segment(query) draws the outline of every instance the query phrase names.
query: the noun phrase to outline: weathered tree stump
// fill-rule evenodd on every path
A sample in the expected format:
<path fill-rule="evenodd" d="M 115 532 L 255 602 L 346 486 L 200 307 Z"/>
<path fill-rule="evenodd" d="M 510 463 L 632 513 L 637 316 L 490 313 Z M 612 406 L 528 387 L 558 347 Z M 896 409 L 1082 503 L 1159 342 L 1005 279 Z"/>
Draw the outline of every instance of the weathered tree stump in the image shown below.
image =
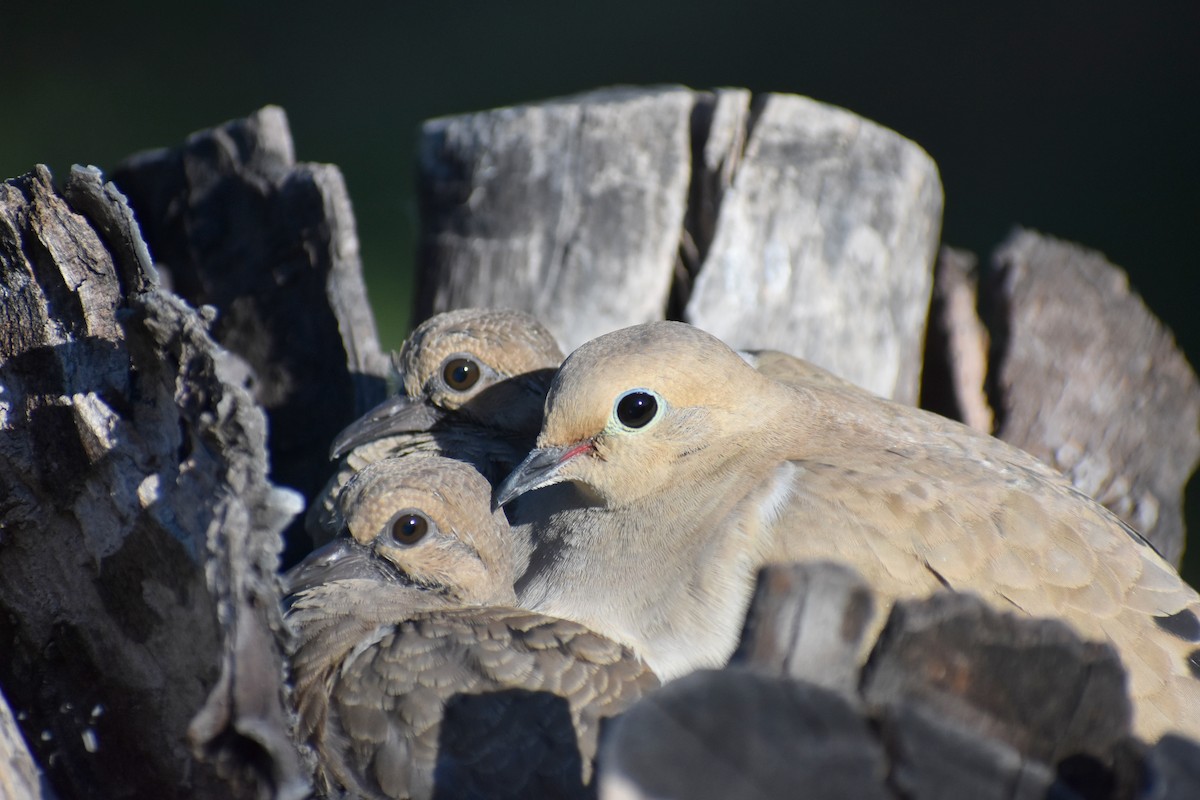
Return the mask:
<path fill-rule="evenodd" d="M 1143 746 L 1130 735 L 1130 709 L 1122 666 L 1111 646 L 1083 642 L 1061 622 L 1001 614 L 973 596 L 945 593 L 926 600 L 898 602 L 862 674 L 853 664 L 839 681 L 794 671 L 791 665 L 843 652 L 828 630 L 860 615 L 796 613 L 796 609 L 846 609 L 856 581 L 831 564 L 764 569 L 747 633 L 755 641 L 735 667 L 689 675 L 640 700 L 618 720 L 602 754 L 601 797 L 607 800 L 642 798 L 774 798 L 792 796 L 799 785 L 807 798 L 869 797 L 926 800 L 937 798 L 1132 798 L 1145 796 L 1139 782 L 1190 787 L 1186 745 L 1167 742 L 1143 770 Z M 796 587 L 800 602 L 762 602 L 789 580 Z"/>
<path fill-rule="evenodd" d="M 282 484 L 312 495 L 330 471 L 325 455 L 332 434 L 381 397 L 385 369 L 362 286 L 349 201 L 335 168 L 296 164 L 282 111 L 270 109 L 192 137 L 180 148 L 131 158 L 116 174 L 133 207 L 94 171 L 76 170 L 58 193 L 44 168 L 0 186 L 0 635 L 0 687 L 25 741 L 0 706 L 0 790 L 51 797 L 33 762 L 60 797 L 296 797 L 307 791 L 306 756 L 291 743 L 277 580 L 282 530 L 297 519 L 299 499 Z M 853 115 L 799 98 L 667 89 L 611 91 L 428 123 L 423 149 L 421 315 L 456 304 L 510 305 L 539 313 L 568 347 L 603 331 L 662 315 L 692 320 L 745 347 L 775 347 L 808 356 L 879 392 L 914 401 L 940 203 L 936 172 L 918 147 Z M 1030 620 L 1006 627 L 962 599 L 895 617 L 863 677 L 847 668 L 869 606 L 862 585 L 834 567 L 780 568 L 761 588 L 738 659 L 751 667 L 675 682 L 638 712 L 654 746 L 639 737 L 611 763 L 628 797 L 678 786 L 690 797 L 764 794 L 763 769 L 862 797 L 1088 793 L 1078 781 L 1108 780 L 1111 796 L 1185 798 L 1200 782 L 1190 763 L 1196 745 L 1169 737 L 1142 756 L 1127 736 L 1120 686 L 1103 654 Z M 1171 552 L 1182 540 L 1181 486 L 1196 464 L 1200 389 L 1190 368 L 1112 266 L 1076 248 L 1023 233 L 1008 242 L 978 285 L 967 256 L 942 253 L 926 360 L 942 359 L 955 415 L 983 428 L 993 408 L 1000 435 L 1052 461 Z M 728 745 L 732 734 L 740 745 L 710 771 L 661 770 Z M 976 665 L 954 692 L 922 680 L 964 660 Z M 1053 650 L 1056 670 L 1028 671 L 1025 658 Z M 1144 765 L 1148 783 L 1131 789 L 1132 764 Z M 1001 683 L 1023 700 L 995 707 Z M 1088 763 L 1062 763 L 1069 741 Z M 1079 726 L 1082 697 L 1094 724 Z M 292 559 L 308 546 L 293 538 Z"/>
<path fill-rule="evenodd" d="M 284 691 L 284 643 L 277 580 L 282 530 L 302 508 L 299 496 L 276 487 L 267 475 L 314 493 L 326 476 L 328 442 L 339 428 L 382 398 L 385 369 L 361 278 L 352 212 L 337 168 L 295 163 L 283 112 L 268 108 L 249 118 L 194 135 L 182 149 L 134 157 L 119 173 L 140 200 L 138 218 L 152 234 L 162 270 L 155 269 L 126 199 L 95 172 L 76 170 L 58 195 L 44 169 L 4 185 L 0 203 L 0 261 L 5 301 L 0 306 L 0 472 L 0 631 L 11 655 L 0 667 L 0 681 L 41 766 L 62 795 L 74 797 L 293 797 L 307 792 L 307 771 L 291 741 Z M 199 312 L 168 290 L 167 282 L 185 291 Z M 217 345 L 214 333 L 241 357 Z"/>
<path fill-rule="evenodd" d="M 871 622 L 876 613 L 870 589 L 859 574 L 846 565 L 827 562 L 770 565 L 761 569 L 738 647 L 730 662 L 802 680 L 847 694 L 854 694 L 858 685 L 857 666 Z"/>
<path fill-rule="evenodd" d="M 1064 472 L 1080 490 L 1098 499 L 1141 533 L 1172 563 L 1179 564 L 1184 545 L 1183 492 L 1200 458 L 1200 381 L 1165 327 L 1130 289 L 1125 273 L 1091 250 L 1030 231 L 1017 230 L 993 254 L 990 265 L 979 275 L 972 255 L 944 248 L 937 266 L 921 404 L 1017 445 Z"/>
<path fill-rule="evenodd" d="M 840 109 L 795 96 L 767 95 L 752 103 L 748 91 L 693 92 L 679 87 L 650 90 L 605 90 L 555 101 L 431 121 L 423 130 L 420 163 L 422 225 L 417 316 L 468 305 L 515 307 L 538 315 L 569 351 L 596 334 L 673 314 L 719 335 L 735 347 L 779 349 L 801 355 L 881 394 L 912 403 L 917 399 L 921 350 L 942 206 L 941 186 L 932 159 L 897 134 Z"/>
<path fill-rule="evenodd" d="M 620 327 L 661 318 L 667 302 L 686 207 L 690 167 L 689 130 L 694 94 L 683 88 L 609 89 L 577 97 L 426 122 L 422 132 L 419 158 L 422 223 L 418 283 L 419 316 L 467 305 L 525 309 L 540 317 L 568 351 L 590 338 Z"/>
<path fill-rule="evenodd" d="M 1129 292 L 1122 274 L 1081 249 L 1025 234 L 1001 248 L 980 287 L 971 254 L 944 249 L 929 308 L 942 199 L 935 165 L 916 144 L 846 111 L 795 96 L 665 89 L 606 90 L 544 103 L 434 120 L 423 131 L 419 170 L 422 219 L 417 318 L 468 304 L 526 309 L 543 319 L 568 350 L 597 334 L 653 318 L 673 317 L 691 322 L 744 349 L 773 348 L 800 355 L 884 396 L 916 404 L 925 360 L 924 396 L 928 406 L 1028 450 L 1055 466 L 1137 528 L 1174 564 L 1182 553 L 1182 490 L 1200 457 L 1200 384 L 1160 323 Z"/>
<path fill-rule="evenodd" d="M 191 135 L 181 147 L 137 154 L 115 168 L 112 181 L 126 194 L 157 262 L 173 291 L 195 307 L 213 306 L 218 312 L 210 330 L 220 344 L 245 359 L 252 369 L 253 396 L 267 412 L 271 480 L 295 489 L 311 500 L 328 478 L 328 444 L 341 429 L 384 398 L 388 363 L 381 351 L 362 276 L 353 212 L 340 171 L 332 165 L 297 163 L 284 110 L 268 106 L 249 117 Z M 288 564 L 311 548 L 299 522 L 288 530 Z"/>
<path fill-rule="evenodd" d="M 983 293 L 984 318 L 992 332 L 989 399 L 997 414 L 996 435 L 1026 450 L 1067 474 L 1078 488 L 1101 501 L 1149 539 L 1170 562 L 1178 563 L 1184 546 L 1183 491 L 1200 458 L 1200 381 L 1173 341 L 1173 336 L 1130 288 L 1126 274 L 1093 251 L 1028 231 L 1016 231 L 997 251 Z"/>
<path fill-rule="evenodd" d="M 683 318 L 740 348 L 770 348 L 798 354 L 883 396 L 914 404 L 918 396 L 921 356 L 935 255 L 941 226 L 942 190 L 935 164 L 923 150 L 897 134 L 847 111 L 801 97 L 768 93 L 749 110 L 745 149 L 719 202 L 713 238 L 704 256 Z"/>
<path fill-rule="evenodd" d="M 10 655 L 0 667 L 0 680 L 42 767 L 63 794 L 74 797 L 299 797 L 307 791 L 307 773 L 291 740 L 284 688 L 283 641 L 277 572 L 282 529 L 303 508 L 298 496 L 268 482 L 267 423 L 249 388 L 259 379 L 246 362 L 213 342 L 214 309 L 193 309 L 163 287 L 122 196 L 93 171 L 75 170 L 59 195 L 44 168 L 3 185 L 0 202 L 0 275 L 6 299 L 0 312 L 0 384 L 3 388 L 0 502 L 0 630 Z M 360 328 L 330 368 L 346 376 L 345 352 L 369 353 L 374 330 Z M 338 394 L 348 417 L 356 412 L 348 381 Z M 309 296 L 291 307 L 300 317 L 321 306 Z M 225 326 L 232 339 L 247 342 L 247 330 Z M 281 234 L 277 226 L 259 231 L 264 238 Z M 286 361 L 277 349 L 267 359 Z M 325 326 L 337 342 L 337 326 Z"/>

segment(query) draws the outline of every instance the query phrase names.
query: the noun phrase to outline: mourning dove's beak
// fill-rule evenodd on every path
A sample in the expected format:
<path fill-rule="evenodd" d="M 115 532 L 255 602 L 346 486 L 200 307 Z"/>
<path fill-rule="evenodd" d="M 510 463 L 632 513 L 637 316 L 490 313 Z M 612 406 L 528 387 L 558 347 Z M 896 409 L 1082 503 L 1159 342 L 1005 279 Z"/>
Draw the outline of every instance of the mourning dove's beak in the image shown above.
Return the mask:
<path fill-rule="evenodd" d="M 564 466 L 577 456 L 594 451 L 593 444 L 590 440 L 565 446 L 536 448 L 532 451 L 493 492 L 492 508 L 497 509 L 530 491 L 567 480 L 561 473 Z"/>
<path fill-rule="evenodd" d="M 387 436 L 403 433 L 428 431 L 445 418 L 446 412 L 432 404 L 426 396 L 411 398 L 402 393 L 388 398 L 362 417 L 349 425 L 336 436 L 331 444 L 330 459 L 337 459 L 359 446 Z"/>

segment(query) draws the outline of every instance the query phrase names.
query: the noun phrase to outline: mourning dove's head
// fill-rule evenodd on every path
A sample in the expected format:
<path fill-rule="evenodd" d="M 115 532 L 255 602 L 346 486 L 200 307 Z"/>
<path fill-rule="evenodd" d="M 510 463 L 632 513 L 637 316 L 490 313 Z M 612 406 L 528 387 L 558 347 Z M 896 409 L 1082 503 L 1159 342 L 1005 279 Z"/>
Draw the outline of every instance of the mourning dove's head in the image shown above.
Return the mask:
<path fill-rule="evenodd" d="M 361 444 L 384 436 L 413 431 L 426 431 L 449 416 L 458 416 L 500 434 L 535 434 L 540 421 L 543 401 L 551 377 L 564 356 L 551 334 L 531 315 L 516 310 L 464 309 L 438 314 L 418 326 L 406 340 L 397 359 L 405 392 L 389 399 L 344 430 L 334 441 L 331 455 L 336 458 Z"/>
<path fill-rule="evenodd" d="M 757 424 L 760 402 L 772 402 L 763 387 L 773 384 L 716 337 L 684 323 L 653 322 L 616 331 L 586 343 L 568 357 L 554 379 L 546 401 L 544 421 L 536 448 L 496 491 L 495 502 L 499 506 L 528 491 L 568 480 L 590 487 L 609 507 L 620 506 L 660 490 L 665 482 L 678 479 L 678 465 L 690 459 L 708 460 L 701 454 L 709 448 L 735 448 Z"/>
<path fill-rule="evenodd" d="M 446 599 L 464 604 L 513 603 L 512 585 L 517 568 L 508 524 L 503 514 L 489 510 L 490 485 L 473 467 L 458 461 L 431 455 L 383 459 L 367 466 L 353 477 L 337 498 L 337 511 L 347 536 L 343 536 L 298 565 L 288 589 L 292 593 L 327 580 L 354 577 L 374 577 L 433 590 Z"/>

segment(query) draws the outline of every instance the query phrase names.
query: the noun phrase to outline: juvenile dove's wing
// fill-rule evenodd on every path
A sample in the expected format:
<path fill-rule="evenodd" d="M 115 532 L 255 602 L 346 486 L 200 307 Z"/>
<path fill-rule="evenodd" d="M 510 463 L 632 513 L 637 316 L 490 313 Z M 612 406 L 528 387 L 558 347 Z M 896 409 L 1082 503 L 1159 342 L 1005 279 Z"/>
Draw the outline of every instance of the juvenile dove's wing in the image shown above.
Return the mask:
<path fill-rule="evenodd" d="M 510 608 L 451 608 L 404 614 L 404 621 L 366 624 L 362 618 L 329 613 L 342 605 L 342 591 L 361 599 L 363 587 L 344 581 L 300 598 L 292 608 L 292 625 L 312 634 L 293 662 L 303 733 L 316 741 L 329 781 L 365 796 L 394 798 L 451 797 L 583 797 L 591 777 L 601 719 L 617 714 L 658 683 L 651 672 L 626 649 L 573 623 Z"/>
<path fill-rule="evenodd" d="M 490 485 L 472 466 L 459 461 L 432 456 L 380 460 L 358 472 L 336 499 L 345 534 L 292 569 L 285 578 L 287 618 L 296 638 L 290 662 L 302 737 L 318 755 L 318 778 L 329 795 L 343 790 L 362 797 L 576 797 L 588 794 L 599 720 L 618 712 L 658 682 L 645 664 L 629 650 L 574 623 L 516 609 L 512 585 L 521 561 L 519 545 L 502 513 L 490 510 Z"/>

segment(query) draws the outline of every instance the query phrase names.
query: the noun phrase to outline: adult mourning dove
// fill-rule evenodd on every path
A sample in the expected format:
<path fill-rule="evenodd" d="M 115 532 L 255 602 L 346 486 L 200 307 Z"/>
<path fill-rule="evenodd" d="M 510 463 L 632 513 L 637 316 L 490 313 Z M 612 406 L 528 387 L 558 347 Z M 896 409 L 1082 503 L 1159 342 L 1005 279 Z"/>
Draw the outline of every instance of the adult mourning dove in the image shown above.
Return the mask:
<path fill-rule="evenodd" d="M 573 797 L 587 794 L 600 720 L 621 711 L 658 682 L 643 662 L 627 649 L 574 623 L 516 609 L 512 583 L 516 571 L 510 534 L 503 514 L 489 511 L 490 485 L 468 464 L 432 456 L 386 459 L 367 466 L 349 482 L 337 501 L 349 532 L 288 572 L 285 582 L 289 593 L 287 618 L 296 635 L 291 664 L 301 737 L 315 748 L 319 762 L 318 781 L 331 796 L 344 789 L 352 796 L 376 798 L 487 797 Z"/>
<path fill-rule="evenodd" d="M 500 480 L 530 451 L 539 428 L 544 397 L 553 373 L 564 357 L 552 335 L 531 315 L 515 310 L 463 309 L 437 314 L 418 326 L 405 341 L 397 358 L 403 389 L 347 427 L 334 439 L 330 457 L 341 459 L 337 469 L 311 508 L 305 525 L 317 545 L 329 540 L 340 527 L 334 511 L 336 495 L 353 475 L 368 464 L 386 457 L 417 453 L 436 453 L 471 463 L 493 482 Z"/>
<path fill-rule="evenodd" d="M 733 649 L 758 567 L 765 563 L 813 559 L 845 560 L 861 572 L 886 606 L 893 599 L 924 596 L 942 588 L 976 592 L 998 608 L 1063 618 L 1084 636 L 1112 641 L 1130 670 L 1137 730 L 1149 739 L 1173 729 L 1200 735 L 1200 599 L 1139 535 L 1061 476 L 1021 450 L 939 416 L 835 385 L 784 385 L 755 371 L 715 337 L 682 323 L 658 322 L 625 329 L 585 343 L 564 362 L 551 386 L 537 447 L 495 492 L 497 505 L 544 486 L 519 504 L 515 521 L 532 530 L 536 547 L 531 564 L 516 586 L 523 606 L 575 620 L 635 648 L 664 679 L 724 661 Z"/>

